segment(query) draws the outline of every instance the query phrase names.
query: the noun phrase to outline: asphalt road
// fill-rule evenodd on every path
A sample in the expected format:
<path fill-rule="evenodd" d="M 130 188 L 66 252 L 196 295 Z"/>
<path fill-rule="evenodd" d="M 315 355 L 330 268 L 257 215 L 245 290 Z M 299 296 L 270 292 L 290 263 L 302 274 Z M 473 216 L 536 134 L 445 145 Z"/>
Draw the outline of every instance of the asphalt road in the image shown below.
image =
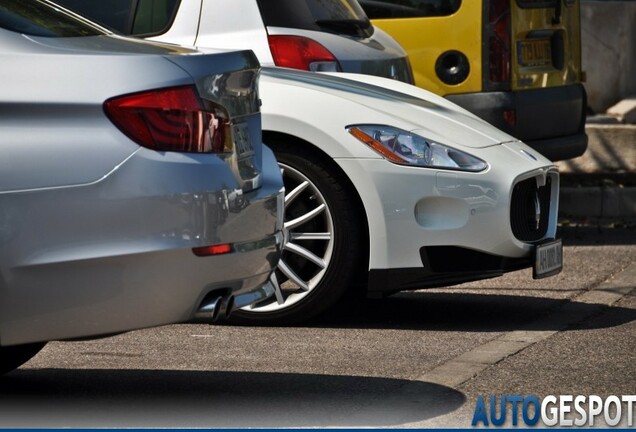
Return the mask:
<path fill-rule="evenodd" d="M 563 231 L 565 270 L 557 276 L 539 281 L 532 280 L 530 271 L 515 272 L 504 277 L 443 289 L 402 293 L 383 300 L 365 301 L 346 313 L 330 315 L 302 327 L 246 327 L 183 324 L 145 330 L 93 341 L 51 343 L 24 367 L 0 379 L 0 427 L 465 427 L 469 427 L 478 395 L 531 394 L 541 397 L 551 394 L 613 395 L 636 394 L 636 229 L 571 228 Z"/>

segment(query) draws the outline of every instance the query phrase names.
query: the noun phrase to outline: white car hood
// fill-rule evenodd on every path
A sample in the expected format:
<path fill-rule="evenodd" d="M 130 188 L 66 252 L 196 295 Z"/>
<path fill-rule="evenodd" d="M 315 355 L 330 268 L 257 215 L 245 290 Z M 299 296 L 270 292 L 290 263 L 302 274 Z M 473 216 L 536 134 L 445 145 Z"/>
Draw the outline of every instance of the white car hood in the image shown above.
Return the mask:
<path fill-rule="evenodd" d="M 401 82 L 384 78 L 359 74 L 338 73 L 330 74 L 307 72 L 281 68 L 263 68 L 259 85 L 267 84 L 270 79 L 276 80 L 279 85 L 283 82 L 290 86 L 307 88 L 339 97 L 387 115 L 387 124 L 391 116 L 411 125 L 409 131 L 425 136 L 436 136 L 443 142 L 454 142 L 470 148 L 482 148 L 517 140 L 449 101 L 423 89 Z"/>

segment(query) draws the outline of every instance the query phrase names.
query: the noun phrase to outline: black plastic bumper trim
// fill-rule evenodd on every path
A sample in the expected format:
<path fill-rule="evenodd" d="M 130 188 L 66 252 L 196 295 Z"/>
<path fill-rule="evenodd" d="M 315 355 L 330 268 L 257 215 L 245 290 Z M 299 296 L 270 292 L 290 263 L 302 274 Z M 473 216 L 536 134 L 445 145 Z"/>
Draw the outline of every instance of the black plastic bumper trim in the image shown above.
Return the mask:
<path fill-rule="evenodd" d="M 372 294 L 441 287 L 467 282 L 497 277 L 505 273 L 531 267 L 532 261 L 530 256 L 521 258 L 511 258 L 494 255 L 459 247 L 448 246 L 421 247 L 420 251 L 423 267 L 416 268 L 372 269 L 369 273 L 368 292 Z"/>

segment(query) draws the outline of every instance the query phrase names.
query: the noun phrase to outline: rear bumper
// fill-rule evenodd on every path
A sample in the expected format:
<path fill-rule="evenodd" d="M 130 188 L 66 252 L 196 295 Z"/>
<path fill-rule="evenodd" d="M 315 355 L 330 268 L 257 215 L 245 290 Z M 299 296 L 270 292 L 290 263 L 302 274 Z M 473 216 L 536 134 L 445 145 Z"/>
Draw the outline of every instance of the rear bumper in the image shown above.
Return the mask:
<path fill-rule="evenodd" d="M 0 244 L 0 332 L 3 345 L 52 340 L 90 337 L 191 320 L 204 300 L 211 295 L 223 295 L 234 300 L 227 312 L 265 299 L 272 291 L 264 286 L 277 263 L 281 252 L 283 192 L 281 175 L 272 151 L 263 147 L 263 185 L 258 189 L 242 194 L 227 164 L 214 155 L 162 153 L 141 149 L 104 179 L 92 185 L 1 195 L 1 203 L 14 214 L 9 233 Z M 233 245 L 232 253 L 202 257 L 194 255 L 192 248 L 225 243 Z"/>
<path fill-rule="evenodd" d="M 553 161 L 575 158 L 583 154 L 587 147 L 587 136 L 585 132 L 585 114 L 587 102 L 586 92 L 581 84 L 551 88 L 504 92 L 487 92 L 453 95 L 448 95 L 447 98 L 507 133 L 521 140 Z M 504 113 L 514 112 L 515 123 L 509 124 L 504 117 Z"/>

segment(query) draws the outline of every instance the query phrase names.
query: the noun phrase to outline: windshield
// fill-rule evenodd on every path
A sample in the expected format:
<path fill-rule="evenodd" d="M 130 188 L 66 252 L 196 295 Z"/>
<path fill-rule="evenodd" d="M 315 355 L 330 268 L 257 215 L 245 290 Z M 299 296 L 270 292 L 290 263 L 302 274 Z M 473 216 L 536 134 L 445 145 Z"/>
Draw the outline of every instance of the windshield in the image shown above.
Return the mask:
<path fill-rule="evenodd" d="M 63 11 L 51 3 L 40 0 L 1 0 L 0 5 L 0 27 L 15 32 L 33 36 L 52 37 L 69 37 L 92 36 L 104 34 L 102 30 Z"/>
<path fill-rule="evenodd" d="M 258 0 L 265 26 L 281 27 L 330 32 L 362 37 L 370 37 L 373 33 L 373 28 L 367 16 L 356 0 Z"/>

